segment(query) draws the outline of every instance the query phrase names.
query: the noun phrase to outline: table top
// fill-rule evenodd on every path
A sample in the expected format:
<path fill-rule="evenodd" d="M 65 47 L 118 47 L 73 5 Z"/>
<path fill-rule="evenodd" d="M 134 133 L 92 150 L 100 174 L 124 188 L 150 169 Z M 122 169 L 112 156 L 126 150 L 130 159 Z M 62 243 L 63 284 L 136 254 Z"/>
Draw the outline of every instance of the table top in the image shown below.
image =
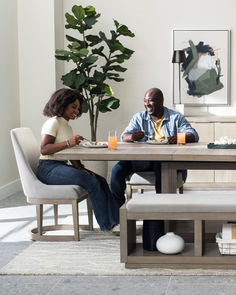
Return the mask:
<path fill-rule="evenodd" d="M 94 160 L 92 161 L 101 160 L 115 161 L 122 160 L 144 160 L 151 161 L 149 160 L 164 161 L 191 161 L 198 162 L 202 161 L 213 162 L 236 162 L 236 149 L 207 149 L 207 143 L 189 143 L 183 146 L 163 144 L 161 145 L 153 145 L 145 143 L 118 143 L 118 149 L 111 151 L 107 148 L 88 148 L 81 146 L 77 146 L 72 148 L 68 148 L 54 154 L 55 160 Z"/>

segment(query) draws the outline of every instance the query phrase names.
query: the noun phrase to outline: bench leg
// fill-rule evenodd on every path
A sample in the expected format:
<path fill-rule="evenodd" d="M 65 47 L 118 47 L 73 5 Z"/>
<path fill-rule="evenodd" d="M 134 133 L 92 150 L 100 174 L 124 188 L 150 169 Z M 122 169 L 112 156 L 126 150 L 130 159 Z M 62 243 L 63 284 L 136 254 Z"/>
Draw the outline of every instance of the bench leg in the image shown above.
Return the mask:
<path fill-rule="evenodd" d="M 202 256 L 203 254 L 204 245 L 205 229 L 205 221 L 201 220 L 194 220 L 194 255 L 197 256 Z"/>
<path fill-rule="evenodd" d="M 136 242 L 136 220 L 128 220 L 127 217 L 127 211 L 124 204 L 120 209 L 120 256 L 121 262 L 127 262 L 127 259 L 130 252 L 135 248 Z"/>

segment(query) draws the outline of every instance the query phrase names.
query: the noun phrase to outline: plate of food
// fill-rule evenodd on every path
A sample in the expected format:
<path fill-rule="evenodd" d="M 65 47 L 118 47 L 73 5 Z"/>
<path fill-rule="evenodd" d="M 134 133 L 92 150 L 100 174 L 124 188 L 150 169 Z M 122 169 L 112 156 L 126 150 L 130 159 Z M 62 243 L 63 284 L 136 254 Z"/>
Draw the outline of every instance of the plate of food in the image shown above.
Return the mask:
<path fill-rule="evenodd" d="M 164 144 L 167 144 L 167 139 L 162 139 L 158 140 L 151 140 L 145 141 L 149 144 L 158 145 Z"/>
<path fill-rule="evenodd" d="M 107 148 L 108 146 L 107 142 L 96 141 L 94 142 L 85 142 L 81 145 L 84 147 L 89 148 Z"/>

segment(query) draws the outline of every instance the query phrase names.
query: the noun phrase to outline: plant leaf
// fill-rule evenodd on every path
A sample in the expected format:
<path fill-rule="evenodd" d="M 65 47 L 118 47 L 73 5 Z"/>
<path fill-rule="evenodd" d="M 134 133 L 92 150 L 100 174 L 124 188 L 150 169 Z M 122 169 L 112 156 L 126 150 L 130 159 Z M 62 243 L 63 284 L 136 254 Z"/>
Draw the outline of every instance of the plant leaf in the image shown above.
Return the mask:
<path fill-rule="evenodd" d="M 101 42 L 102 40 L 99 36 L 95 35 L 87 35 L 86 38 L 87 41 L 92 42 L 88 45 L 93 46 Z"/>
<path fill-rule="evenodd" d="M 118 21 L 114 19 L 115 20 L 113 20 L 116 27 L 117 29 L 119 26 L 119 22 Z"/>
<path fill-rule="evenodd" d="M 119 107 L 120 103 L 119 99 L 118 99 L 114 97 L 109 97 L 111 98 L 103 99 L 99 104 L 99 111 L 103 112 L 104 113 L 110 111 L 112 110 L 110 109 L 117 109 Z"/>
<path fill-rule="evenodd" d="M 124 72 L 128 69 L 120 66 L 121 65 L 116 65 L 111 67 L 113 68 L 113 69 L 118 72 Z"/>
<path fill-rule="evenodd" d="M 117 32 L 121 33 L 119 34 L 125 36 L 133 37 L 136 35 L 130 31 L 126 25 L 121 25 L 117 30 Z"/>
<path fill-rule="evenodd" d="M 73 86 L 75 83 L 77 77 L 76 76 L 76 71 L 78 70 L 73 70 L 68 73 L 62 76 L 62 78 L 61 78 L 63 82 L 63 84 L 69 87 L 73 88 Z"/>
<path fill-rule="evenodd" d="M 79 6 L 75 5 L 72 7 L 72 11 L 77 19 L 78 19 L 79 22 L 82 22 L 83 18 L 84 20 L 85 15 L 85 11 L 81 5 Z"/>
<path fill-rule="evenodd" d="M 88 102 L 84 100 L 82 106 L 82 113 L 87 113 L 89 108 L 89 106 Z"/>
<path fill-rule="evenodd" d="M 102 91 L 103 91 L 103 93 L 107 94 L 109 96 L 113 96 L 114 94 L 112 89 L 109 85 L 105 84 L 103 85 L 106 87 L 104 87 Z"/>
<path fill-rule="evenodd" d="M 85 13 L 87 16 L 91 16 L 96 15 L 96 12 L 95 7 L 91 6 L 88 6 L 84 8 L 85 12 Z"/>
<path fill-rule="evenodd" d="M 69 24 L 74 26 L 78 24 L 78 20 L 75 18 L 74 17 L 74 16 L 68 13 L 66 13 L 65 16 L 68 24 Z"/>
<path fill-rule="evenodd" d="M 82 84 L 84 84 L 85 80 L 86 82 L 86 77 L 81 73 L 78 75 L 77 75 L 75 83 L 76 89 L 79 89 Z"/>
<path fill-rule="evenodd" d="M 92 16 L 88 16 L 90 17 L 85 17 L 84 20 L 85 24 L 90 27 L 96 23 L 97 22 L 96 17 Z"/>

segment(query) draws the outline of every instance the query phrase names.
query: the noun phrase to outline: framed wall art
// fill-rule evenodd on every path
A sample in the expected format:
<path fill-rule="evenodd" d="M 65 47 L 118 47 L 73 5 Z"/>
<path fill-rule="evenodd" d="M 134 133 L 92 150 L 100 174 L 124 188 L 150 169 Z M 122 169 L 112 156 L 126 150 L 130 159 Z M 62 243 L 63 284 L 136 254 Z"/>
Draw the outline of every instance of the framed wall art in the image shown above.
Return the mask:
<path fill-rule="evenodd" d="M 177 30 L 173 30 L 173 52 L 176 50 L 183 50 L 186 58 L 185 61 L 178 64 L 173 63 L 173 104 L 182 104 L 192 106 L 218 106 L 229 105 L 230 101 L 230 30 Z"/>

